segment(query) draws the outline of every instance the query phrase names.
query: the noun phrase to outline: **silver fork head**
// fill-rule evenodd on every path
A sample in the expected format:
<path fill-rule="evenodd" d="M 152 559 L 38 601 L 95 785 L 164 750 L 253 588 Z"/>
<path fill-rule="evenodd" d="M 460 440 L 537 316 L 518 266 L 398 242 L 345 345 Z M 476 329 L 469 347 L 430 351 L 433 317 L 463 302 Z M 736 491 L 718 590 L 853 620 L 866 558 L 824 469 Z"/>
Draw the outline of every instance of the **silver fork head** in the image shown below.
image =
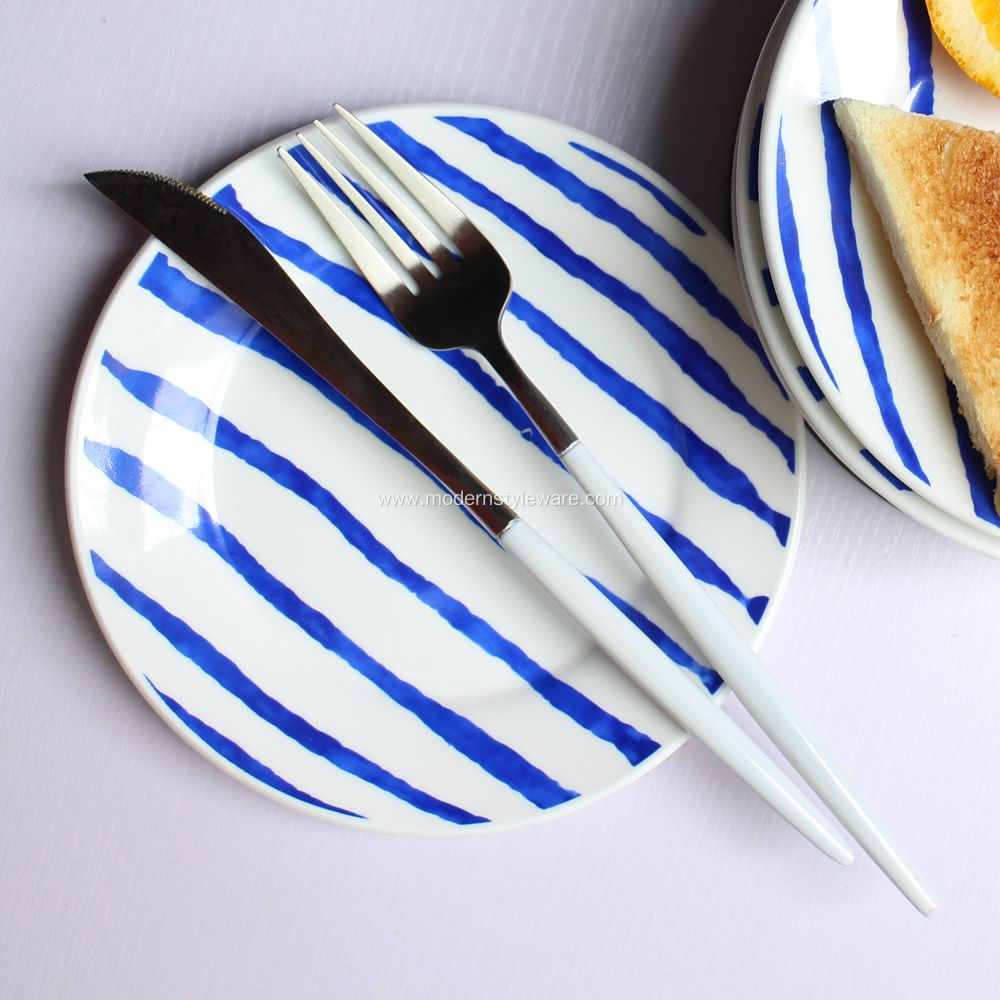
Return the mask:
<path fill-rule="evenodd" d="M 450 248 L 384 179 L 346 144 L 319 121 L 314 125 L 395 219 L 396 226 L 375 206 L 365 192 L 300 133 L 298 138 L 327 183 L 339 191 L 368 226 L 353 216 L 311 172 L 280 146 L 277 152 L 328 224 L 363 275 L 401 327 L 417 341 L 434 350 L 468 348 L 492 356 L 499 340 L 498 323 L 510 292 L 510 274 L 500 255 L 455 203 L 387 143 L 338 104 L 335 110 L 383 166 L 412 196 L 455 249 Z M 427 256 L 416 253 L 396 229 L 402 230 Z"/>

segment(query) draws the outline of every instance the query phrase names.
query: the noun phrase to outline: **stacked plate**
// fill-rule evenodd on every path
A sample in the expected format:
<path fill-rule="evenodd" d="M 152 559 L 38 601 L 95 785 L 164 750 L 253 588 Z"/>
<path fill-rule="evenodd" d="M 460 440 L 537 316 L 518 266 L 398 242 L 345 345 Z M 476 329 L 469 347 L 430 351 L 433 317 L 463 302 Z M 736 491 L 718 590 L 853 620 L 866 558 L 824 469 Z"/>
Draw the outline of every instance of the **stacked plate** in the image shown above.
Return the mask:
<path fill-rule="evenodd" d="M 832 100 L 850 97 L 993 129 L 1000 129 L 1000 101 L 967 78 L 934 37 L 923 0 L 787 0 L 770 33 L 749 88 L 737 136 L 732 183 L 733 224 L 742 280 L 770 361 L 817 437 L 862 481 L 914 520 L 984 553 L 1000 556 L 1000 520 L 993 506 L 993 487 L 971 442 L 951 388 L 921 326 L 861 178 L 851 162 L 832 113 Z"/>

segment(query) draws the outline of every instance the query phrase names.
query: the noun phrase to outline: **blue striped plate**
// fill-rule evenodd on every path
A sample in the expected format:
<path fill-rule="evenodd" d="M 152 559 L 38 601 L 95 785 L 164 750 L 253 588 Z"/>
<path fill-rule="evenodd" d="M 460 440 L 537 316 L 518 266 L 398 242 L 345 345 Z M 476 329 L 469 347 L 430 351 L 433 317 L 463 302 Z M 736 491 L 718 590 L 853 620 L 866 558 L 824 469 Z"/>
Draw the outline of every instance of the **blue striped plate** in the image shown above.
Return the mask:
<path fill-rule="evenodd" d="M 265 794 L 329 819 L 366 829 L 416 834 L 452 834 L 530 823 L 579 806 L 624 785 L 679 746 L 684 737 L 404 454 L 189 268 L 151 241 L 128 268 L 100 320 L 80 373 L 68 439 L 68 505 L 79 568 L 97 617 L 126 672 L 166 723 L 214 763 Z M 516 288 L 504 329 L 513 349 L 750 641 L 759 643 L 785 584 L 797 535 L 802 496 L 802 422 L 779 388 L 743 307 L 732 250 L 675 190 L 617 149 L 569 128 L 516 112 L 465 106 L 413 106 L 368 112 L 380 133 L 453 193 L 509 260 Z M 679 663 L 721 698 L 722 689 L 605 528 L 509 395 L 474 358 L 425 352 L 396 330 L 272 152 L 282 137 L 225 169 L 204 188 L 253 227 L 355 350 L 427 424 L 585 571 Z"/>
<path fill-rule="evenodd" d="M 970 81 L 933 38 L 923 0 L 801 0 L 779 51 L 767 95 L 760 140 L 760 208 L 766 250 L 778 299 L 798 349 L 818 388 L 861 445 L 895 478 L 950 517 L 1000 541 L 1000 519 L 993 507 L 993 487 L 971 442 L 951 388 L 920 324 L 863 183 L 854 171 L 833 116 L 831 101 L 843 95 L 992 128 L 1000 127 L 1000 105 L 993 96 Z"/>
<path fill-rule="evenodd" d="M 733 227 L 741 279 L 747 301 L 772 362 L 812 431 L 857 478 L 908 516 L 927 527 L 986 554 L 1000 558 L 1000 538 L 978 519 L 971 525 L 944 512 L 888 471 L 850 431 L 816 382 L 794 340 L 778 302 L 764 248 L 759 206 L 758 154 L 765 99 L 775 59 L 796 2 L 789 0 L 777 19 L 762 53 L 747 95 L 738 130 L 732 180 Z"/>

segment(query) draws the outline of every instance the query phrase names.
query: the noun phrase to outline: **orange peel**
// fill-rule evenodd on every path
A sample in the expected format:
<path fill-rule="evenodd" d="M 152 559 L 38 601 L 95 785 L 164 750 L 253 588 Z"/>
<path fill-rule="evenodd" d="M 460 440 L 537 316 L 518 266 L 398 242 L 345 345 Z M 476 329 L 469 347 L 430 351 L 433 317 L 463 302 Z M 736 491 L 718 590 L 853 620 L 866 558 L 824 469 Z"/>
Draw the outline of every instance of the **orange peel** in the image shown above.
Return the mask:
<path fill-rule="evenodd" d="M 1000 97 L 1000 0 L 927 0 L 927 6 L 933 28 L 941 43 L 962 69 L 970 78 Z"/>

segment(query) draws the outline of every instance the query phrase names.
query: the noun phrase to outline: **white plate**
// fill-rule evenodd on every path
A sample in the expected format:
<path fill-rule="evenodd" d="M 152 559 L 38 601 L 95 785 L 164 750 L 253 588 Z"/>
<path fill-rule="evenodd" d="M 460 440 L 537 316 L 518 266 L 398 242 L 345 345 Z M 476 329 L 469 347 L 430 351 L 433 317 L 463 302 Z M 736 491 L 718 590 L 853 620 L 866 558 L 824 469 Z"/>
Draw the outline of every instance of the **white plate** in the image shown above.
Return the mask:
<path fill-rule="evenodd" d="M 819 387 L 854 436 L 899 480 L 950 516 L 1000 539 L 1000 520 L 992 505 L 993 489 L 958 413 L 942 369 L 924 333 L 862 182 L 854 172 L 828 102 L 840 95 L 894 105 L 990 128 L 1000 127 L 1000 102 L 965 76 L 932 37 L 923 0 L 840 0 L 836 3 L 802 1 L 793 17 L 777 57 L 766 101 L 760 145 L 760 206 L 765 245 L 777 295 L 797 347 Z"/>
<path fill-rule="evenodd" d="M 798 0 L 788 0 L 775 22 L 760 56 L 746 99 L 738 129 L 732 183 L 733 229 L 742 285 L 769 356 L 809 426 L 840 461 L 864 483 L 903 512 L 925 526 L 986 554 L 1000 558 L 1000 541 L 994 532 L 966 523 L 945 513 L 886 470 L 850 431 L 818 387 L 796 345 L 774 293 L 763 242 L 758 195 L 758 147 L 765 100 L 775 57 Z"/>
<path fill-rule="evenodd" d="M 68 507 L 79 568 L 98 619 L 125 670 L 166 723 L 219 767 L 276 799 L 360 828 L 416 834 L 459 833 L 525 824 L 567 811 L 622 786 L 678 747 L 685 737 L 596 648 L 411 461 L 381 439 L 243 314 L 151 241 L 128 268 L 100 320 L 80 373 L 68 436 Z M 467 106 L 409 106 L 364 115 L 453 193 L 509 260 L 516 290 L 504 329 L 516 354 L 613 473 L 658 523 L 746 637 L 758 645 L 788 577 L 802 503 L 802 422 L 765 369 L 742 303 L 733 252 L 697 211 L 663 181 L 618 150 L 567 127 L 516 112 Z M 579 496 L 508 395 L 476 362 L 461 355 L 434 355 L 406 339 L 384 316 L 273 152 L 288 135 L 243 158 L 206 185 L 207 192 L 246 214 L 339 332 L 420 417 L 577 564 L 617 596 L 677 659 L 692 665 L 681 636 L 594 509 L 573 504 Z"/>

